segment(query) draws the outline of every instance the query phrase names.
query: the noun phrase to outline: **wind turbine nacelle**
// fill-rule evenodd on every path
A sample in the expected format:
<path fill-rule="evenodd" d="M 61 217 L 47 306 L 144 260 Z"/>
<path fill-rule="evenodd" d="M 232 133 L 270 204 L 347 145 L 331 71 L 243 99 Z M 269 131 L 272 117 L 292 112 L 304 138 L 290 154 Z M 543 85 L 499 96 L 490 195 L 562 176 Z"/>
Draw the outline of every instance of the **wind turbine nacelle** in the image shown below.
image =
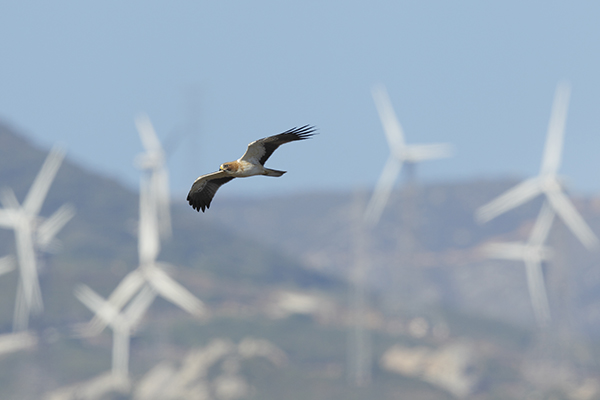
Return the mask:
<path fill-rule="evenodd" d="M 153 152 L 149 153 L 145 153 L 137 155 L 134 160 L 134 164 L 138 169 L 145 170 L 151 170 L 161 168 L 165 163 L 165 158 L 163 152 Z"/>

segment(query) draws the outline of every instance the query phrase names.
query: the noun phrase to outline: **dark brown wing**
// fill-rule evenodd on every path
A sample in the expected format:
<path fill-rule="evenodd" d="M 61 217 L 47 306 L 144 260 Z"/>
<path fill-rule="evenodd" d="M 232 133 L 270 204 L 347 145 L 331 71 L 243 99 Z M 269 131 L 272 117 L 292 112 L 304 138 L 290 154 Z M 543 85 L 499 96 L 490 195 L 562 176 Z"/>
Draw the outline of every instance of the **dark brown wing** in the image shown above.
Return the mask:
<path fill-rule="evenodd" d="M 253 164 L 259 164 L 264 165 L 265 163 L 272 154 L 280 145 L 293 141 L 306 139 L 314 135 L 316 131 L 314 127 L 307 125 L 293 128 L 280 134 L 260 139 L 249 144 L 246 151 L 240 160 L 247 161 Z"/>
<path fill-rule="evenodd" d="M 219 187 L 233 179 L 235 177 L 228 176 L 226 172 L 220 171 L 219 171 L 198 177 L 191 188 L 190 192 L 188 193 L 187 200 L 192 207 L 199 212 L 200 210 L 204 211 L 209 208 L 212 200 Z"/>

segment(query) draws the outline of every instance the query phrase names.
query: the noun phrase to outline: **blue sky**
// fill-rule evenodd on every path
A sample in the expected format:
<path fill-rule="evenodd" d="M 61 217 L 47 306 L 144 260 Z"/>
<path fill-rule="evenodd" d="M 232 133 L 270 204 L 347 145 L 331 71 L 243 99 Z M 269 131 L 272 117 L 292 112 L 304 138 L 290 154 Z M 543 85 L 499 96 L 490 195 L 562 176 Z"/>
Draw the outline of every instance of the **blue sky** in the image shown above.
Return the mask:
<path fill-rule="evenodd" d="M 141 111 L 149 115 L 160 137 L 166 140 L 173 132 L 194 132 L 184 138 L 169 159 L 173 193 L 183 197 L 196 176 L 216 170 L 222 162 L 239 158 L 248 142 L 304 124 L 317 125 L 321 135 L 309 141 L 282 146 L 269 161 L 268 167 L 290 171 L 280 179 L 258 177 L 224 186 L 219 194 L 275 195 L 307 190 L 356 188 L 374 185 L 388 156 L 388 148 L 369 89 L 376 83 L 386 86 L 409 143 L 450 142 L 457 148 L 455 158 L 421 164 L 418 174 L 423 181 L 456 181 L 480 177 L 532 176 L 539 168 L 554 91 L 559 80 L 569 80 L 572 90 L 561 172 L 567 176 L 570 190 L 578 194 L 600 194 L 600 3 L 556 1 L 451 2 L 445 1 L 256 1 L 100 2 L 0 2 L 0 118 L 44 146 L 62 143 L 71 159 L 137 188 L 139 175 L 132 160 L 142 149 L 132 119 Z"/>

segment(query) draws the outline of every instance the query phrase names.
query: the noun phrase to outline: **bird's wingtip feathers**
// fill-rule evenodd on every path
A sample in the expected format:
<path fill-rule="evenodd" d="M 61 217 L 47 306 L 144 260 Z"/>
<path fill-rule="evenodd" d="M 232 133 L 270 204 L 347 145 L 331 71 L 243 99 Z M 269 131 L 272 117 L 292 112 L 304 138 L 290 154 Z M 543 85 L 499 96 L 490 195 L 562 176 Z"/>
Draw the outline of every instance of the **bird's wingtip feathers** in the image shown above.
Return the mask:
<path fill-rule="evenodd" d="M 318 134 L 317 129 L 313 126 L 307 124 L 299 127 L 295 127 L 287 131 L 283 132 L 283 134 L 289 134 L 294 135 L 299 139 L 297 140 L 302 140 L 307 139 L 316 134 Z"/>
<path fill-rule="evenodd" d="M 200 212 L 201 209 L 203 213 L 205 210 L 205 208 L 209 208 L 209 205 L 206 206 L 199 203 L 200 202 L 195 202 L 191 195 L 192 194 L 188 194 L 187 199 L 188 202 L 191 207 L 195 210 L 199 212 Z"/>

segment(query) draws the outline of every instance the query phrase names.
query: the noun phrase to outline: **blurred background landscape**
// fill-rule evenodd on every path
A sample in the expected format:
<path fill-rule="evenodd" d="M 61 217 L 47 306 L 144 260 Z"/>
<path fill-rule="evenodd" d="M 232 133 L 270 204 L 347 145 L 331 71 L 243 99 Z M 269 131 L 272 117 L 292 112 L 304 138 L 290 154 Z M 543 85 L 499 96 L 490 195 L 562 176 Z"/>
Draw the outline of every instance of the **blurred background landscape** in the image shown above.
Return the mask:
<path fill-rule="evenodd" d="M 68 202 L 76 212 L 58 233 L 52 247 L 37 256 L 43 312 L 29 318 L 27 330 L 13 330 L 20 269 L 8 256 L 17 256 L 17 242 L 11 229 L 0 229 L 0 398 L 5 399 L 423 399 L 600 399 L 600 251 L 587 249 L 559 218 L 553 223 L 545 243 L 553 252 L 552 259 L 541 264 L 552 320 L 542 325 L 533 311 L 524 262 L 489 258 L 485 250 L 490 243 L 527 241 L 544 200 L 541 196 L 486 223 L 477 223 L 476 210 L 539 171 L 555 87 L 565 79 L 572 87 L 559 174 L 573 204 L 594 233 L 600 234 L 600 187 L 597 150 L 600 146 L 599 5 L 562 2 L 521 4 L 515 1 L 491 4 L 430 2 L 304 3 L 158 4 L 109 2 L 100 6 L 61 1 L 34 7 L 0 4 L 0 185 L 5 203 L 9 187 L 22 204 L 52 146 L 59 144 L 67 152 L 38 214 L 46 219 Z M 116 380 L 113 325 L 94 335 L 82 335 L 81 327 L 95 315 L 83 302 L 83 284 L 106 300 L 141 261 L 140 171 L 133 160 L 144 150 L 133 121 L 140 112 L 147 113 L 163 146 L 169 181 L 172 236 L 160 239 L 158 258 L 165 272 L 201 302 L 203 312 L 189 312 L 159 296 L 131 327 L 126 380 Z M 290 171 L 282 178 L 237 179 L 221 188 L 207 213 L 195 213 L 184 199 L 195 178 L 241 156 L 248 142 L 306 124 L 315 125 L 320 133 L 310 140 L 283 146 L 269 160 L 268 167 Z M 452 158 L 425 162 L 398 176 L 377 225 L 364 225 L 365 212 L 390 152 L 370 89 L 384 83 L 408 143 L 451 143 L 456 151 Z"/>
<path fill-rule="evenodd" d="M 206 214 L 196 214 L 186 205 L 172 206 L 173 237 L 164 243 L 159 259 L 175 265 L 170 274 L 204 302 L 210 310 L 210 318 L 196 318 L 163 300 L 157 300 L 136 330 L 131 342 L 130 368 L 132 379 L 140 381 L 159 362 L 182 363 L 186 352 L 222 338 L 236 343 L 246 338 L 263 338 L 284 352 L 286 361 L 280 366 L 256 359 L 243 364 L 243 373 L 252 389 L 239 398 L 353 398 L 410 396 L 416 398 L 522 398 L 523 394 L 554 394 L 555 398 L 597 398 L 600 324 L 598 252 L 588 252 L 559 221 L 552 230 L 548 243 L 561 250 L 559 261 L 545 265 L 549 299 L 554 318 L 549 328 L 538 328 L 530 305 L 523 266 L 519 262 L 487 259 L 480 247 L 488 241 L 523 240 L 534 222 L 541 200 L 524 206 L 484 226 L 473 221 L 474 209 L 516 183 L 510 180 L 479 180 L 418 186 L 411 191 L 417 202 L 417 222 L 410 257 L 403 253 L 401 216 L 407 200 L 406 189 L 395 190 L 378 226 L 369 232 L 365 257 L 368 261 L 366 320 L 372 348 L 368 379 L 357 386 L 352 377 L 352 348 L 355 320 L 351 284 L 357 261 L 357 228 L 362 218 L 367 191 L 321 191 L 253 199 L 221 196 Z M 117 182 L 95 174 L 67 160 L 59 171 L 42 210 L 42 216 L 70 201 L 78 212 L 59 235 L 60 251 L 44 256 L 39 278 L 45 304 L 44 314 L 31 318 L 30 329 L 39 337 L 36 346 L 0 357 L 3 398 L 41 398 L 42 394 L 89 379 L 110 370 L 112 338 L 108 328 L 98 336 L 81 339 L 74 334 L 76 325 L 89 320 L 92 315 L 73 295 L 76 285 L 84 282 L 105 298 L 137 263 L 138 195 Z M 0 134 L 2 183 L 15 189 L 17 197 L 23 199 L 47 152 L 4 125 Z M 11 331 L 18 272 L 2 275 L 0 319 L 3 333 Z M 576 198 L 577 206 L 594 231 L 600 230 L 600 201 L 593 198 Z M 0 254 L 14 254 L 13 232 L 0 230 Z M 100 398 L 130 398 L 123 394 L 109 393 Z M 576 397 L 587 390 L 591 396 Z"/>

